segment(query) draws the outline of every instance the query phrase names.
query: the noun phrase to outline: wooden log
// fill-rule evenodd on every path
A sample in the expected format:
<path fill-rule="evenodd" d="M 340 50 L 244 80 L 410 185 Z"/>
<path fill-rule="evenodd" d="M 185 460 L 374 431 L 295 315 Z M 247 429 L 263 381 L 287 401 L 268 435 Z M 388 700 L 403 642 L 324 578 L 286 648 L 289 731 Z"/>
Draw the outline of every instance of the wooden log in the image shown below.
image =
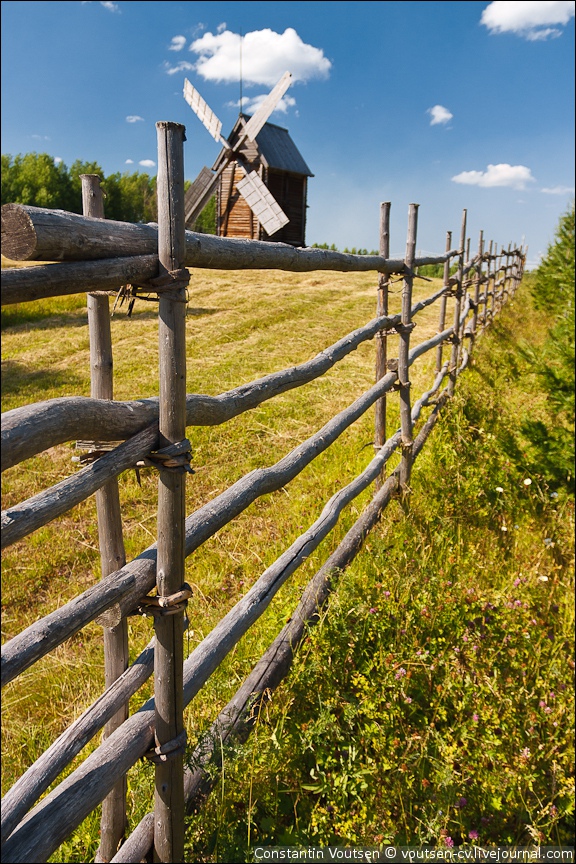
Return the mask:
<path fill-rule="evenodd" d="M 78 719 L 72 723 L 18 780 L 2 799 L 1 819 L 2 843 L 7 839 L 28 811 L 51 784 L 73 759 L 111 718 L 115 716 L 130 697 L 132 697 L 153 672 L 153 640 L 148 645 L 130 667 L 126 669 Z"/>
<path fill-rule="evenodd" d="M 11 410 L 2 414 L 1 467 L 3 471 L 44 450 L 65 442 L 90 437 L 102 441 L 123 439 L 135 434 L 158 419 L 159 413 L 158 399 L 152 398 L 129 402 L 103 402 L 81 397 L 63 397 Z M 394 329 L 401 321 L 399 315 L 386 318 L 377 318 L 322 351 L 311 360 L 294 367 L 274 373 L 214 397 L 191 394 L 187 396 L 186 425 L 219 425 L 275 396 L 313 380 L 326 372 L 363 342 L 372 338 L 382 329 Z M 413 306 L 413 316 L 436 300 L 443 292 L 439 292 Z"/>
<path fill-rule="evenodd" d="M 88 324 L 90 343 L 91 398 L 111 400 L 113 396 L 113 361 L 109 301 L 106 295 L 89 293 L 87 297 Z M 102 577 L 105 578 L 125 565 L 126 561 L 123 536 L 117 475 L 113 477 L 95 492 Z M 127 821 L 126 808 L 127 780 L 123 776 L 102 803 L 102 812 L 100 824 L 100 846 L 96 855 L 96 862 L 108 862 L 118 848 L 125 833 Z M 105 682 L 105 688 L 110 687 L 128 668 L 128 623 L 124 618 L 116 626 L 103 629 Z M 82 185 L 83 211 L 84 216 L 104 219 L 103 196 L 98 175 L 84 173 L 80 177 Z M 126 703 L 105 724 L 103 737 L 110 735 L 128 716 L 128 704 Z"/>
<path fill-rule="evenodd" d="M 19 634 L 6 642 L 2 647 L 1 672 L 2 687 L 43 656 L 95 619 L 132 589 L 135 583 L 137 573 L 142 579 L 142 571 L 155 573 L 155 552 L 146 551 L 139 558 L 128 564 L 117 573 L 87 590 L 64 606 L 31 625 Z"/>
<path fill-rule="evenodd" d="M 442 332 L 445 327 L 446 314 L 448 295 L 448 291 L 441 297 L 439 316 L 438 332 Z M 443 283 L 449 289 L 450 269 L 450 258 L 444 262 Z M 443 353 L 442 344 L 437 348 L 436 361 L 436 373 L 442 368 L 443 362 Z M 452 232 L 448 230 L 446 237 L 446 250 L 449 250 L 451 246 Z"/>
<path fill-rule="evenodd" d="M 182 442 L 186 435 L 186 286 L 181 285 L 159 295 L 159 389 L 160 407 L 159 426 L 161 448 Z M 161 276 L 182 270 L 185 257 L 184 173 L 183 145 L 185 128 L 181 124 L 162 122 L 156 124 L 158 144 L 158 251 Z M 172 615 L 155 617 L 155 740 L 157 751 L 185 734 L 183 718 L 183 661 L 184 608 Z M 182 590 L 185 583 L 185 472 L 160 470 L 158 488 L 157 592 L 159 597 L 168 597 Z M 155 763 L 154 860 L 167 863 L 184 861 L 184 813 L 183 750 Z"/>
<path fill-rule="evenodd" d="M 380 229 L 379 252 L 382 257 L 387 259 L 390 251 L 390 202 L 383 202 L 380 208 Z M 375 431 L 374 444 L 375 448 L 381 447 L 386 439 L 386 396 L 384 396 L 375 403 Z M 385 375 L 387 370 L 387 336 L 386 331 L 381 331 L 376 337 L 375 379 L 377 381 Z M 387 274 L 379 274 L 377 296 L 377 316 L 388 316 L 388 292 L 389 280 Z M 376 478 L 376 489 L 381 483 L 384 478 Z"/>
<path fill-rule="evenodd" d="M 157 447 L 159 437 L 157 424 L 153 424 L 84 468 L 50 488 L 1 513 L 1 549 L 14 543 L 63 514 L 102 488 L 120 473 L 134 467 L 137 462 Z M 107 556 L 110 566 L 117 565 L 105 575 L 120 569 L 125 563 L 124 556 L 111 538 L 103 538 L 103 543 L 111 544 Z"/>
<path fill-rule="evenodd" d="M 474 282 L 474 306 L 471 327 L 471 332 L 473 336 L 476 334 L 478 323 L 478 309 L 480 302 L 480 290 L 483 278 L 482 276 L 483 258 L 484 244 L 483 231 L 481 230 L 479 235 L 477 260 L 475 277 Z"/>
<path fill-rule="evenodd" d="M 402 325 L 399 335 L 398 374 L 400 389 L 399 393 L 400 403 L 400 415 L 402 430 L 402 455 L 400 477 L 400 485 L 404 498 L 409 489 L 411 470 L 412 426 L 410 403 L 409 361 L 410 339 L 410 333 L 412 325 L 412 292 L 417 230 L 418 205 L 412 203 L 409 208 L 409 217 L 405 260 L 406 270 L 403 280 L 402 297 Z"/>
<path fill-rule="evenodd" d="M 103 260 L 74 262 L 63 264 L 52 264 L 23 268 L 3 268 L 1 276 L 0 301 L 2 306 L 52 297 L 76 294 L 92 291 L 117 291 L 119 286 L 129 283 L 140 284 L 157 276 L 158 270 L 158 260 L 156 254 L 150 255 L 124 258 L 111 258 Z"/>
<path fill-rule="evenodd" d="M 59 261 L 84 261 L 140 255 L 156 255 L 158 244 L 156 224 L 136 224 L 92 219 L 63 211 L 57 211 L 17 204 L 2 205 L 2 237 L 3 255 L 14 260 Z M 356 255 L 314 248 L 297 248 L 289 244 L 221 237 L 185 231 L 185 266 L 216 269 L 275 269 L 308 272 L 316 270 L 401 272 L 405 263 L 400 260 L 385 260 L 379 255 Z M 415 260 L 415 266 L 443 262 L 444 256 L 425 256 Z"/>
<path fill-rule="evenodd" d="M 463 282 L 464 280 L 466 235 L 467 212 L 464 208 L 462 216 L 460 240 L 460 253 L 459 270 L 455 277 L 456 278 L 454 312 L 454 330 L 450 364 L 450 382 L 448 386 L 451 397 L 454 392 L 458 365 L 459 361 L 461 340 L 460 317 L 464 292 Z"/>

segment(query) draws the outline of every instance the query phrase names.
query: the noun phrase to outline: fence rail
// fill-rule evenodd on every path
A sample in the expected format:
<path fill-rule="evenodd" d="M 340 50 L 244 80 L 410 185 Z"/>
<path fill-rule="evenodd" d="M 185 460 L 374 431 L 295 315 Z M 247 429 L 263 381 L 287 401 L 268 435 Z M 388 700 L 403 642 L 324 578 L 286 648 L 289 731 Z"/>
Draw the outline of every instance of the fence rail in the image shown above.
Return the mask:
<path fill-rule="evenodd" d="M 181 141 L 183 126 L 159 123 L 159 225 L 128 225 L 98 217 L 98 178 L 85 179 L 85 216 L 12 204 L 2 207 L 3 252 L 14 259 L 59 262 L 2 272 L 2 305 L 85 291 L 95 311 L 90 322 L 92 370 L 107 367 L 109 293 L 157 297 L 160 306 L 160 398 L 115 403 L 102 389 L 112 384 L 93 370 L 92 396 L 59 398 L 17 408 L 2 416 L 2 471 L 60 443 L 90 439 L 92 461 L 67 479 L 2 513 L 2 549 L 18 541 L 94 494 L 102 495 L 122 472 L 143 462 L 159 469 L 159 538 L 132 561 L 124 563 L 120 528 L 113 565 L 104 548 L 114 528 L 113 506 L 103 496 L 98 510 L 103 580 L 9 640 L 2 649 L 2 686 L 96 619 L 105 628 L 106 690 L 15 783 L 2 802 L 2 857 L 7 863 L 46 860 L 94 808 L 104 801 L 99 861 L 140 861 L 154 847 L 157 861 L 183 861 L 184 810 L 198 807 L 210 790 L 213 774 L 206 767 L 219 759 L 214 742 L 249 735 L 256 704 L 285 677 L 307 624 L 317 617 L 340 573 L 353 559 L 390 500 L 397 496 L 408 507 L 411 468 L 466 366 L 475 341 L 520 283 L 525 259 L 523 248 L 486 249 L 481 231 L 477 254 L 470 259 L 464 210 L 458 249 L 452 249 L 449 231 L 444 254 L 420 259 L 416 254 L 418 206 L 410 205 L 405 259 L 389 260 L 389 204 L 382 205 L 380 255 L 363 256 L 256 241 L 232 240 L 184 232 L 181 208 L 183 181 Z M 186 394 L 184 333 L 187 268 L 375 272 L 376 318 L 321 350 L 314 358 L 215 396 Z M 189 592 L 184 580 L 183 561 L 261 496 L 284 487 L 374 405 L 376 415 L 374 457 L 355 479 L 330 498 L 317 518 L 261 576 L 184 661 L 183 656 L 184 610 Z M 280 460 L 250 472 L 185 518 L 183 501 L 188 457 L 186 427 L 219 425 L 281 394 L 315 381 L 366 341 L 376 343 L 376 383 Z M 336 525 L 344 508 L 375 483 L 375 496 L 340 544 L 308 583 L 297 609 L 237 692 L 199 741 L 193 754 L 194 771 L 183 767 L 185 735 L 182 713 L 233 648 L 267 608 L 280 588 Z M 130 837 L 126 839 L 125 775 L 146 754 L 156 763 L 155 811 L 146 816 Z M 111 637 L 131 612 L 154 612 L 156 636 L 130 667 L 127 662 L 126 635 Z M 425 264 L 444 264 L 443 287 L 421 302 L 412 303 L 414 271 Z M 430 389 L 413 402 L 409 372 L 416 360 L 431 351 L 436 357 L 436 374 Z M 418 345 L 410 345 L 415 319 L 425 308 L 440 302 L 438 333 Z M 104 741 L 46 797 L 40 797 L 93 737 L 105 726 Z M 129 717 L 124 706 L 155 671 L 155 696 Z M 386 398 L 394 390 L 400 395 L 400 429 L 386 430 Z M 402 280 L 402 313 L 388 315 L 388 292 L 392 273 Z M 398 359 L 387 357 L 387 339 L 394 332 L 399 339 Z M 394 451 L 402 455 L 398 467 L 387 476 L 384 469 Z M 450 302 L 454 322 L 445 323 Z"/>

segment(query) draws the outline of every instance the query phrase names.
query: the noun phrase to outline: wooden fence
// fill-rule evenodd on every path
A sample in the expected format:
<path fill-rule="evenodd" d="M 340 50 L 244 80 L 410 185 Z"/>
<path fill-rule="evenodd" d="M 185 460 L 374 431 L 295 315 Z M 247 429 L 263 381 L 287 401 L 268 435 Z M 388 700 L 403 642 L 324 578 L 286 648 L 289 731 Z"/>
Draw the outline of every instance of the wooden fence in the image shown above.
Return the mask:
<path fill-rule="evenodd" d="M 58 398 L 8 411 L 2 418 L 2 471 L 59 443 L 88 440 L 88 464 L 59 484 L 2 513 L 2 548 L 22 538 L 96 494 L 103 580 L 8 641 L 2 649 L 2 686 L 94 620 L 103 625 L 106 688 L 102 696 L 75 721 L 18 780 L 2 800 L 2 857 L 5 862 L 44 862 L 102 801 L 101 842 L 96 861 L 141 862 L 154 849 L 154 861 L 178 862 L 184 857 L 184 815 L 206 797 L 213 781 L 206 767 L 217 756 L 213 742 L 249 735 L 255 704 L 285 676 L 305 629 L 326 601 L 337 575 L 350 563 L 393 496 L 407 504 L 412 466 L 467 363 L 474 341 L 520 284 L 525 258 L 524 249 L 485 247 L 481 232 L 477 252 L 471 259 L 464 210 L 458 246 L 452 250 L 449 232 L 444 254 L 423 258 L 416 255 L 418 205 L 410 205 L 405 259 L 389 259 L 389 204 L 381 205 L 380 254 L 362 256 L 255 241 L 230 240 L 184 231 L 183 126 L 158 122 L 158 225 L 132 225 L 105 220 L 98 177 L 83 176 L 84 215 L 11 204 L 2 207 L 3 252 L 9 259 L 60 262 L 2 272 L 2 305 L 87 291 L 92 383 L 90 397 Z M 188 268 L 271 269 L 294 271 L 376 272 L 376 318 L 296 367 L 279 371 L 215 397 L 186 394 L 186 347 L 185 332 Z M 371 407 L 375 407 L 375 455 L 366 468 L 327 502 L 318 518 L 265 572 L 183 662 L 185 607 L 191 592 L 184 580 L 184 560 L 259 497 L 285 486 Z M 191 455 L 185 427 L 220 424 L 284 392 L 317 379 L 368 339 L 376 342 L 376 384 L 275 464 L 251 472 L 186 518 L 183 493 Z M 191 771 L 182 764 L 186 741 L 183 711 L 244 634 L 263 613 L 278 590 L 335 526 L 343 509 L 373 483 L 376 491 L 370 504 L 308 584 L 294 614 L 194 750 Z M 129 298 L 152 294 L 158 303 L 160 397 L 130 402 L 113 401 L 109 298 L 120 287 Z M 130 562 L 125 559 L 117 481 L 118 474 L 144 461 L 158 469 L 158 541 Z M 155 808 L 126 840 L 126 772 L 144 755 L 155 764 Z M 126 616 L 137 609 L 154 616 L 155 638 L 129 666 Z M 442 288 L 415 305 L 412 296 L 416 269 L 426 264 L 443 264 Z M 429 389 L 413 402 L 409 367 L 430 350 L 436 352 L 436 373 Z M 439 305 L 438 333 L 421 344 L 410 346 L 416 314 L 437 301 Z M 103 742 L 47 796 L 42 795 L 91 739 L 104 728 Z M 128 700 L 154 672 L 154 697 L 129 717 Z M 388 435 L 385 396 L 397 390 L 400 402 L 400 429 Z M 401 314 L 388 315 L 390 274 L 399 274 L 402 284 Z M 402 454 L 398 468 L 386 476 L 383 468 L 396 449 Z M 398 336 L 398 357 L 387 357 L 387 335 Z M 419 422 L 425 408 L 431 407 L 425 422 Z"/>

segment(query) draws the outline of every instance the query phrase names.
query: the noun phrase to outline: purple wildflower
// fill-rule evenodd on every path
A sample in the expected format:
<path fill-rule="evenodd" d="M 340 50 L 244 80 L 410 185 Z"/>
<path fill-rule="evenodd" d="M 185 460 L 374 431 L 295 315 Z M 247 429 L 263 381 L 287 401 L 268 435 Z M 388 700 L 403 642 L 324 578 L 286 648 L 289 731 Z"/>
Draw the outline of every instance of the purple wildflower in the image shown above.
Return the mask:
<path fill-rule="evenodd" d="M 475 830 L 471 830 L 468 835 L 470 839 L 474 841 L 478 840 L 479 836 L 479 832 Z"/>

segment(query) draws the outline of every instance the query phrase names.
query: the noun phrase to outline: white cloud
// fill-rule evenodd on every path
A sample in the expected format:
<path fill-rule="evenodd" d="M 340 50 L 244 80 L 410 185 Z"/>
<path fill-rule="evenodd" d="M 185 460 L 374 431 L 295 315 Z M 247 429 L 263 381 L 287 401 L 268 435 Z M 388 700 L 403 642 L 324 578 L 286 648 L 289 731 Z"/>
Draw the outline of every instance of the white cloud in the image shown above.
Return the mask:
<path fill-rule="evenodd" d="M 543 193 L 553 195 L 574 195 L 575 191 L 575 187 L 563 186 L 558 186 L 547 188 L 542 188 L 540 191 Z"/>
<path fill-rule="evenodd" d="M 514 0 L 497 0 L 488 4 L 482 14 L 480 23 L 487 27 L 491 33 L 514 33 L 531 41 L 536 41 L 560 36 L 562 32 L 558 25 L 565 26 L 575 14 L 575 5 L 574 0 L 538 0 L 518 2 Z"/>
<path fill-rule="evenodd" d="M 448 109 L 441 105 L 436 105 L 429 109 L 428 108 L 426 113 L 430 114 L 431 118 L 430 125 L 446 124 L 453 118 L 453 114 Z"/>
<path fill-rule="evenodd" d="M 57 164 L 61 163 L 63 161 L 61 157 L 54 157 L 54 163 Z"/>
<path fill-rule="evenodd" d="M 105 0 L 99 4 L 104 7 L 106 9 L 110 11 L 115 12 L 119 11 L 119 7 L 117 3 L 113 2 L 108 2 L 108 0 Z"/>
<path fill-rule="evenodd" d="M 223 32 L 227 29 L 227 26 L 225 22 L 223 22 L 217 26 L 217 33 L 219 34 Z"/>
<path fill-rule="evenodd" d="M 171 43 L 168 50 L 175 51 L 179 51 L 183 49 L 186 43 L 186 38 L 182 35 L 178 35 L 172 38 Z"/>
<path fill-rule="evenodd" d="M 155 167 L 156 163 L 153 160 L 149 159 L 139 160 L 139 165 L 145 167 Z"/>
<path fill-rule="evenodd" d="M 268 94 L 263 94 L 253 97 L 242 97 L 242 110 L 244 113 L 251 114 L 255 113 L 266 98 Z M 277 104 L 273 112 L 287 113 L 288 108 L 293 108 L 296 104 L 296 99 L 286 94 Z M 228 107 L 239 107 L 239 100 L 227 103 Z"/>
<path fill-rule="evenodd" d="M 488 164 L 486 171 L 465 171 L 451 178 L 454 182 L 467 185 L 474 185 L 487 188 L 500 187 L 509 187 L 520 190 L 526 188 L 526 183 L 535 181 L 528 167 L 520 165 L 514 166 L 505 163 L 501 163 L 496 165 Z"/>
<path fill-rule="evenodd" d="M 177 64 L 173 66 L 166 62 L 164 64 L 164 68 L 167 75 L 173 75 L 181 72 L 190 71 L 195 71 L 195 66 L 191 63 L 186 61 L 182 61 Z"/>
<path fill-rule="evenodd" d="M 127 159 L 125 162 L 125 164 L 134 164 L 134 161 L 131 159 Z"/>
<path fill-rule="evenodd" d="M 294 81 L 328 77 L 332 65 L 321 50 L 305 43 L 293 28 L 288 28 L 281 34 L 268 29 L 253 31 L 242 36 L 227 30 L 214 34 L 209 32 L 193 42 L 189 49 L 199 57 L 194 69 L 206 80 L 221 82 L 237 82 L 240 77 L 240 43 L 242 39 L 242 77 L 245 84 L 274 85 L 287 69 L 292 73 Z"/>
<path fill-rule="evenodd" d="M 131 123 L 136 123 L 142 121 L 142 123 L 145 119 L 138 115 L 129 115 L 127 116 L 126 117 L 126 122 Z"/>

